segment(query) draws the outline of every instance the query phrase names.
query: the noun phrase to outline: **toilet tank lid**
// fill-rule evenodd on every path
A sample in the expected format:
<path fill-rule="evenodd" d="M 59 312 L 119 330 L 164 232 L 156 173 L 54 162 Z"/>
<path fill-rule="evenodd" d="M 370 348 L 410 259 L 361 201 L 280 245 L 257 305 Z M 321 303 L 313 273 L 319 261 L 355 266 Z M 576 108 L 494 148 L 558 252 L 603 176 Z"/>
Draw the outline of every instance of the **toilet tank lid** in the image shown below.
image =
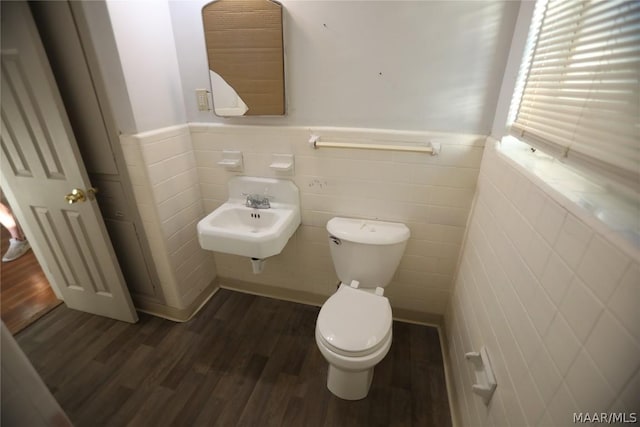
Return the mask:
<path fill-rule="evenodd" d="M 406 241 L 410 236 L 410 232 L 407 226 L 403 223 L 399 223 L 360 219 L 335 217 L 327 222 L 327 229 L 330 234 L 343 240 L 362 244 L 381 245 L 397 244 Z"/>

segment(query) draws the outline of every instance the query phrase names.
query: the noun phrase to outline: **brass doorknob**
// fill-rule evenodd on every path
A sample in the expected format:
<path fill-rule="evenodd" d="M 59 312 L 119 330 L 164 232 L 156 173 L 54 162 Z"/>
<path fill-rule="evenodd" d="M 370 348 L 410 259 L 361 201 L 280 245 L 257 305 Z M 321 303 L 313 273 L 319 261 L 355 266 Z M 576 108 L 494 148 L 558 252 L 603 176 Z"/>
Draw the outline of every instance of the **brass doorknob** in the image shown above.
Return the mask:
<path fill-rule="evenodd" d="M 79 202 L 83 202 L 87 200 L 93 200 L 95 197 L 95 193 L 97 193 L 97 188 L 90 188 L 86 190 L 87 194 L 82 190 L 76 188 L 70 193 L 65 196 L 65 200 L 70 204 L 78 203 Z"/>
<path fill-rule="evenodd" d="M 84 202 L 86 199 L 84 192 L 80 189 L 75 188 L 77 189 L 73 189 L 71 193 L 65 196 L 65 200 L 70 204 L 72 204 L 80 202 Z"/>

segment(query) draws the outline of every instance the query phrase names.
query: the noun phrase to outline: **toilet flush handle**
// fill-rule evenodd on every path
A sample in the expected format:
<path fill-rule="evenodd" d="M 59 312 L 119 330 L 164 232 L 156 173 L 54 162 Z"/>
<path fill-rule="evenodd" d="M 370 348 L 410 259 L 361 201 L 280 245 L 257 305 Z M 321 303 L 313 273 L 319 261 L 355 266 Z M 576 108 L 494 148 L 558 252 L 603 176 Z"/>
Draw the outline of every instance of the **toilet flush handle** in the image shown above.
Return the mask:
<path fill-rule="evenodd" d="M 333 243 L 337 245 L 341 245 L 341 240 L 338 238 L 334 236 L 330 235 L 329 238 Z"/>

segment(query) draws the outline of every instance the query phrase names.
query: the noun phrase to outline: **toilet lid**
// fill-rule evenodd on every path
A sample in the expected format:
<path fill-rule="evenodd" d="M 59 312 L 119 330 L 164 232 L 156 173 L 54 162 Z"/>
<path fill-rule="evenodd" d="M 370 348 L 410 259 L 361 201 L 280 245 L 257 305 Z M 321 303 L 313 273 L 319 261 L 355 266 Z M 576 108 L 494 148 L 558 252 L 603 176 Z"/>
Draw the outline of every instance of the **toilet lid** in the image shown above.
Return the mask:
<path fill-rule="evenodd" d="M 352 288 L 343 284 L 336 293 L 327 300 L 320 310 L 317 321 L 317 328 L 324 342 L 331 348 L 335 349 L 338 353 L 350 355 L 366 354 L 380 347 L 391 332 L 392 312 L 387 297 Z"/>

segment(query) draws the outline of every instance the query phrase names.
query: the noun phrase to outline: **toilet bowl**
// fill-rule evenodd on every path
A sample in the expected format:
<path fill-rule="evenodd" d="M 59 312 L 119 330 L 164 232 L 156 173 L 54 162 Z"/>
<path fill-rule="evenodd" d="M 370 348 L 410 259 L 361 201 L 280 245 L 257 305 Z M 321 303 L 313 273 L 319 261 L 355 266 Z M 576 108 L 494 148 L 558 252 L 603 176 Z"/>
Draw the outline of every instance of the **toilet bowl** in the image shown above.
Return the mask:
<path fill-rule="evenodd" d="M 329 364 L 327 387 L 335 395 L 343 399 L 356 400 L 366 397 L 373 377 L 374 366 L 384 358 L 390 348 L 392 340 L 392 314 L 390 305 L 386 297 L 341 284 L 337 292 L 328 299 L 321 309 L 316 324 L 316 342 L 321 352 Z"/>
<path fill-rule="evenodd" d="M 348 400 L 364 399 L 367 395 L 373 378 L 374 367 L 388 354 L 392 341 L 392 311 L 388 300 L 384 295 L 384 288 L 390 281 L 399 263 L 409 236 L 409 229 L 403 224 L 344 218 L 333 218 L 327 224 L 332 258 L 341 283 L 337 291 L 324 303 L 317 318 L 315 335 L 318 348 L 329 364 L 327 386 L 335 396 Z"/>

